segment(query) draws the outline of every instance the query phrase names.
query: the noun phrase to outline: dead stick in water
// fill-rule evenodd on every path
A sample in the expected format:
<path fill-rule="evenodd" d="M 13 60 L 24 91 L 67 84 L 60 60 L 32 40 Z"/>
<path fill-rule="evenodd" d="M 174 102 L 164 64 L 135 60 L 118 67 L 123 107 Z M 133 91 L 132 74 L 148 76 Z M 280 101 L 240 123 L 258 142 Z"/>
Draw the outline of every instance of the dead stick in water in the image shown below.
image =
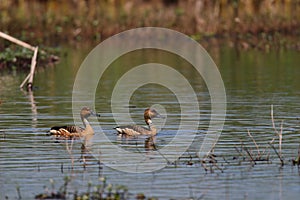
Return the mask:
<path fill-rule="evenodd" d="M 271 115 L 272 125 L 275 132 L 278 135 L 279 139 L 279 155 L 281 159 L 282 155 L 282 140 L 283 124 L 283 120 L 281 123 L 280 132 L 278 132 L 278 130 L 276 128 L 274 120 L 273 109 L 273 105 L 271 105 Z M 272 143 L 274 140 L 273 138 Z"/>
<path fill-rule="evenodd" d="M 282 138 L 283 126 L 283 122 L 282 120 L 281 125 L 279 136 L 279 152 L 281 158 L 282 156 Z"/>
<path fill-rule="evenodd" d="M 23 87 L 25 84 L 27 80 L 28 82 L 29 77 L 30 79 L 31 73 L 29 73 L 25 79 L 23 81 L 20 86 L 20 88 L 24 88 Z"/>
<path fill-rule="evenodd" d="M 23 88 L 24 85 L 27 80 L 28 80 L 28 82 L 27 89 L 30 90 L 32 89 L 33 80 L 35 68 L 36 66 L 36 62 L 38 50 L 38 47 L 36 47 L 32 46 L 27 43 L 20 40 L 11 36 L 0 31 L 0 37 L 1 37 L 12 42 L 17 44 L 18 45 L 31 50 L 35 53 L 34 54 L 31 61 L 31 67 L 29 75 L 27 76 L 20 86 L 20 88 Z M 43 50 L 42 53 L 45 53 Z"/>
<path fill-rule="evenodd" d="M 8 36 L 10 35 L 4 33 L 0 31 L 0 37 L 1 37 L 8 40 L 21 46 L 25 48 L 27 48 L 33 51 L 35 50 L 35 47 L 32 46 L 27 43 L 26 43 L 11 36 Z"/>
<path fill-rule="evenodd" d="M 253 163 L 256 164 L 255 160 L 254 160 L 252 155 L 249 151 L 247 147 L 244 147 L 245 152 L 246 151 L 250 158 Z"/>
<path fill-rule="evenodd" d="M 38 47 L 36 47 L 34 51 L 34 54 L 32 58 L 30 72 L 30 76 L 28 82 L 28 89 L 32 89 L 33 80 L 36 64 L 38 62 L 36 62 L 38 50 Z"/>
<path fill-rule="evenodd" d="M 272 125 L 275 132 L 276 133 L 278 134 L 278 132 L 275 125 L 273 113 L 273 103 L 271 106 L 271 115 Z"/>
<path fill-rule="evenodd" d="M 258 152 L 258 156 L 260 157 L 261 153 L 260 155 L 260 151 L 259 148 L 255 140 L 248 129 L 247 129 L 249 137 L 250 137 L 255 145 Z"/>
<path fill-rule="evenodd" d="M 242 152 L 235 146 L 235 148 L 234 146 L 235 150 L 240 154 L 238 155 L 243 157 L 244 156 Z"/>
<path fill-rule="evenodd" d="M 35 51 L 35 48 L 37 48 L 29 44 L 18 39 L 7 34 L 0 31 L 0 37 L 1 37 L 14 43 L 25 48 L 29 49 L 33 51 Z M 46 52 L 42 50 L 41 49 L 41 53 L 45 54 Z"/>
<path fill-rule="evenodd" d="M 273 144 L 269 143 L 268 143 L 272 148 L 280 160 L 281 164 L 281 166 L 284 166 L 284 162 L 282 158 L 278 152 L 277 151 Z"/>

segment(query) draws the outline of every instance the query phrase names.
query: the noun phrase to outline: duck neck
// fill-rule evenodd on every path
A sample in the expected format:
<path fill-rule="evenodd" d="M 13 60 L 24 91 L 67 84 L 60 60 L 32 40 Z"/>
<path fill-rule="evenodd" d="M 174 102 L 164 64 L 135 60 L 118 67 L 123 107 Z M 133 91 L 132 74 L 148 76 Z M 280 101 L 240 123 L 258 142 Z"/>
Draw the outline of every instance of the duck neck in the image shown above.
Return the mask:
<path fill-rule="evenodd" d="M 92 127 L 87 119 L 88 118 L 82 117 L 81 116 L 83 124 L 85 129 L 84 132 L 86 134 L 93 133 L 94 132 Z"/>
<path fill-rule="evenodd" d="M 145 118 L 145 122 L 150 128 L 151 123 L 152 125 L 152 120 L 149 118 Z"/>
<path fill-rule="evenodd" d="M 157 130 L 155 126 L 156 125 L 153 125 L 152 123 L 148 125 L 149 127 L 149 129 L 151 133 L 152 136 L 153 134 L 153 136 L 157 134 Z"/>
<path fill-rule="evenodd" d="M 85 128 L 88 126 L 90 126 L 90 124 L 88 120 L 86 119 L 88 118 L 82 117 L 81 118 L 81 119 Z"/>
<path fill-rule="evenodd" d="M 157 130 L 154 124 L 153 124 L 151 119 L 147 119 L 146 121 L 145 119 L 147 126 L 148 124 L 149 129 L 152 133 L 153 134 L 155 135 Z"/>
<path fill-rule="evenodd" d="M 156 128 L 154 124 L 152 123 L 150 124 L 148 124 L 150 130 L 156 130 Z"/>

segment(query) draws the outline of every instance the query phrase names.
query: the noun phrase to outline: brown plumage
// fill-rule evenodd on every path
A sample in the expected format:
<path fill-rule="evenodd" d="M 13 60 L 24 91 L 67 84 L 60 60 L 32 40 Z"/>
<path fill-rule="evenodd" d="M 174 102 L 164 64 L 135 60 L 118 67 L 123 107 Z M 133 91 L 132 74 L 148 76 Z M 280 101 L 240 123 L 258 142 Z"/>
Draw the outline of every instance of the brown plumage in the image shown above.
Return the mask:
<path fill-rule="evenodd" d="M 118 132 L 120 134 L 128 136 L 150 135 L 153 136 L 157 134 L 157 130 L 153 124 L 151 119 L 155 118 L 163 118 L 155 109 L 151 108 L 147 108 L 144 112 L 144 118 L 145 122 L 147 125 L 147 127 L 140 126 L 136 125 L 128 125 L 115 127 L 114 130 L 115 128 Z"/>
<path fill-rule="evenodd" d="M 92 115 L 95 116 L 99 116 L 101 115 L 97 114 L 87 107 L 83 107 L 80 113 L 81 118 L 84 126 L 84 128 L 76 126 L 56 126 L 52 127 L 49 131 L 50 135 L 52 135 L 57 138 L 69 139 L 73 139 L 73 138 L 77 139 L 89 134 L 93 134 L 94 133 L 93 129 L 87 119 L 88 117 Z"/>

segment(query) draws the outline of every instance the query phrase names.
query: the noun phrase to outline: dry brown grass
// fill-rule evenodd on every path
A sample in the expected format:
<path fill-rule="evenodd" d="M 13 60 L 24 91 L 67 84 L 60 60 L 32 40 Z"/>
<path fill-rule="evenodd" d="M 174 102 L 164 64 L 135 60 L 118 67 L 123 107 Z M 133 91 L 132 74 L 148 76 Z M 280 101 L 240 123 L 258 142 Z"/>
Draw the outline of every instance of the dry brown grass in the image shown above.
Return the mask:
<path fill-rule="evenodd" d="M 198 38 L 205 36 L 221 36 L 236 37 L 237 35 L 252 34 L 256 35 L 261 33 L 274 34 L 276 33 L 285 34 L 299 35 L 300 11 L 300 3 L 296 0 L 187 0 L 179 0 L 175 1 L 161 0 L 121 0 L 99 1 L 95 0 L 83 1 L 56 1 L 52 0 L 42 1 L 4 1 L 0 6 L 0 26 L 2 30 L 10 33 L 21 39 L 32 40 L 36 42 L 36 38 L 42 41 L 78 41 L 87 40 L 100 41 L 112 35 L 132 28 L 148 26 L 165 27 L 177 30 L 188 35 L 192 35 Z"/>

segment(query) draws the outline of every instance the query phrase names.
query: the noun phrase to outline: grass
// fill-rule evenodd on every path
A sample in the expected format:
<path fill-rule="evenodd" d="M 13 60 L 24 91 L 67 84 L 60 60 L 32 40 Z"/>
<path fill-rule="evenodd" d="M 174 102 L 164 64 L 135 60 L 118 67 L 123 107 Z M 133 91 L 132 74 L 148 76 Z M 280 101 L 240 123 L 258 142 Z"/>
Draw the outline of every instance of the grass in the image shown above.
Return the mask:
<path fill-rule="evenodd" d="M 300 51 L 300 44 L 299 40 L 300 32 L 300 2 L 296 0 L 276 0 L 272 1 L 266 0 L 259 1 L 255 0 L 244 1 L 240 0 L 200 1 L 194 1 L 178 0 L 174 1 L 156 0 L 138 1 L 134 0 L 124 1 L 80 1 L 76 2 L 70 1 L 7 1 L 0 5 L 0 24 L 1 30 L 33 45 L 57 46 L 63 43 L 73 44 L 88 43 L 92 46 L 113 35 L 132 28 L 149 26 L 169 28 L 183 33 L 198 41 L 204 46 L 219 45 L 228 45 L 241 50 L 256 49 L 266 51 L 273 49 L 294 49 Z M 12 47 L 5 41 L 0 44 L 0 69 L 7 68 L 11 69 L 28 68 L 32 52 Z M 39 65 L 45 65 L 57 60 L 57 57 L 50 54 L 39 54 Z M 214 39 L 223 40 L 217 44 Z"/>
<path fill-rule="evenodd" d="M 35 199 L 43 200 L 44 199 L 50 199 L 63 200 L 67 199 L 80 200 L 124 200 L 129 199 L 146 200 L 144 199 L 153 200 L 157 199 L 152 197 L 148 198 L 142 193 L 138 193 L 135 195 L 129 194 L 127 187 L 122 185 L 114 185 L 107 183 L 106 178 L 104 177 L 99 178 L 99 183 L 95 184 L 89 182 L 87 186 L 87 191 L 79 193 L 78 191 L 73 191 L 75 192 L 68 191 L 68 186 L 71 180 L 71 177 L 65 176 L 63 185 L 57 190 L 55 188 L 55 183 L 52 178 L 49 181 L 51 186 L 49 188 L 45 186 L 45 191 L 39 194 L 35 195 Z M 20 196 L 19 192 L 18 193 Z"/>
<path fill-rule="evenodd" d="M 200 40 L 209 37 L 222 37 L 230 38 L 231 41 L 239 41 L 239 45 L 245 48 L 269 48 L 269 44 L 280 45 L 287 45 L 284 36 L 289 35 L 299 36 L 300 32 L 300 3 L 296 0 L 277 0 L 273 1 L 265 0 L 258 1 L 254 0 L 245 1 L 239 0 L 201 1 L 194 1 L 178 0 L 174 1 L 158 0 L 136 1 L 137 0 L 119 1 L 80 1 L 76 2 L 68 1 L 59 2 L 55 1 L 8 1 L 0 5 L 0 25 L 4 31 L 12 34 L 22 40 L 28 41 L 32 44 L 41 43 L 51 45 L 64 41 L 69 43 L 73 43 L 92 41 L 98 42 L 122 31 L 138 27 L 152 26 L 168 28 L 179 31 Z"/>
<path fill-rule="evenodd" d="M 114 185 L 107 183 L 106 178 L 103 177 L 99 179 L 99 183 L 98 184 L 94 184 L 90 182 L 89 182 L 87 186 L 87 190 L 84 192 L 79 193 L 78 191 L 72 192 L 68 191 L 68 186 L 71 180 L 71 178 L 67 176 L 64 178 L 64 182 L 62 186 L 57 190 L 55 189 L 55 185 L 54 181 L 50 178 L 50 184 L 51 184 L 50 188 L 46 187 L 45 186 L 45 191 L 35 196 L 35 199 L 63 199 L 86 200 L 120 200 L 129 199 L 128 194 L 129 196 L 128 190 L 126 186 L 118 185 Z M 135 199 L 142 199 L 140 198 L 142 194 L 137 194 Z"/>

